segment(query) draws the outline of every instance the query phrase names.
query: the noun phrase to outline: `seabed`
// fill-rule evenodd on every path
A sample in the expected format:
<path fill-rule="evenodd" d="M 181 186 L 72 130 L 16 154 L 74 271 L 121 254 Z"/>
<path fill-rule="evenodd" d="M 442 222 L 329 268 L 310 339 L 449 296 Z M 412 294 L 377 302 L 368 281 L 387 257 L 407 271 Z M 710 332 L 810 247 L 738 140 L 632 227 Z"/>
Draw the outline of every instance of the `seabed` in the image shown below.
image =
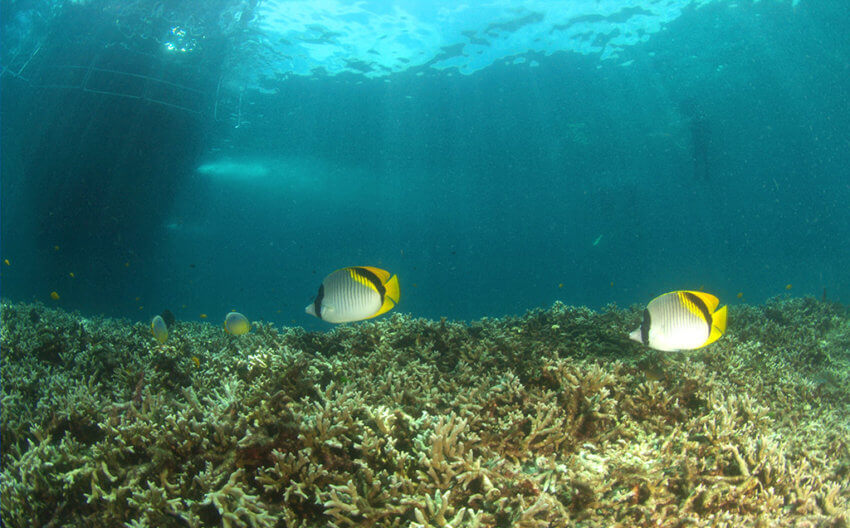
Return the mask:
<path fill-rule="evenodd" d="M 640 323 L 640 310 L 611 307 L 599 312 L 559 304 L 518 317 L 462 322 L 423 320 L 399 314 L 318 334 L 256 322 L 250 335 L 230 336 L 211 323 L 176 322 L 165 344 L 158 344 L 146 323 L 94 318 L 31 304 L 2 303 L 2 478 L 0 488 L 3 526 L 170 527 L 418 527 L 847 526 L 850 513 L 850 315 L 845 307 L 811 298 L 783 298 L 758 306 L 730 306 L 730 330 L 713 346 L 686 353 L 657 353 L 629 341 L 626 334 Z"/>

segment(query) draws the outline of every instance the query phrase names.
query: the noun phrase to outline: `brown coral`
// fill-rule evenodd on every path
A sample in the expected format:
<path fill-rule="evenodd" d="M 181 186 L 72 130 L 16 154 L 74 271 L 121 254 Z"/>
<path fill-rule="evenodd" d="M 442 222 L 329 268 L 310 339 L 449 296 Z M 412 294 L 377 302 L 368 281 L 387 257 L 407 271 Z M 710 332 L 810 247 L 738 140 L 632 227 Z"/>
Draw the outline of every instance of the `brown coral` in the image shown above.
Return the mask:
<path fill-rule="evenodd" d="M 797 299 L 772 301 L 766 307 L 736 307 L 729 318 L 737 323 L 718 344 L 686 355 L 651 353 L 624 338 L 639 317 L 638 311 L 609 308 L 601 313 L 558 305 L 517 318 L 489 319 L 469 324 L 415 319 L 401 314 L 320 334 L 259 324 L 256 331 L 235 341 L 209 325 L 178 323 L 167 346 L 157 345 L 141 324 L 106 320 L 82 320 L 79 316 L 37 306 L 4 304 L 2 316 L 2 512 L 4 525 L 304 527 L 319 526 L 665 526 L 761 526 L 846 525 L 850 495 L 849 318 L 838 306 Z"/>

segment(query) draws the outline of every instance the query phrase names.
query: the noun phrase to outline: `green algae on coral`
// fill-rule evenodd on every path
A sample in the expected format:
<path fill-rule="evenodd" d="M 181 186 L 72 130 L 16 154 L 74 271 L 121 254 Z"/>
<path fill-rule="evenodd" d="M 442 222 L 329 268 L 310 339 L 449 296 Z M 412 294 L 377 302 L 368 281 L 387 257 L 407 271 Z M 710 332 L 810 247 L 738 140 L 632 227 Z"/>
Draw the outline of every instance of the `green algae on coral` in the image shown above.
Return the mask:
<path fill-rule="evenodd" d="M 850 490 L 850 318 L 843 307 L 810 299 L 775 299 L 763 306 L 731 306 L 729 334 L 709 348 L 683 354 L 658 354 L 628 341 L 627 334 L 640 318 L 639 310 L 610 307 L 601 312 L 558 305 L 521 316 L 466 323 L 417 319 L 402 314 L 317 334 L 258 323 L 253 332 L 234 340 L 210 324 L 179 322 L 164 345 L 155 342 L 146 323 L 89 318 L 36 305 L 2 303 L 2 472 L 0 504 L 4 526 L 316 527 L 321 526 L 847 526 Z"/>

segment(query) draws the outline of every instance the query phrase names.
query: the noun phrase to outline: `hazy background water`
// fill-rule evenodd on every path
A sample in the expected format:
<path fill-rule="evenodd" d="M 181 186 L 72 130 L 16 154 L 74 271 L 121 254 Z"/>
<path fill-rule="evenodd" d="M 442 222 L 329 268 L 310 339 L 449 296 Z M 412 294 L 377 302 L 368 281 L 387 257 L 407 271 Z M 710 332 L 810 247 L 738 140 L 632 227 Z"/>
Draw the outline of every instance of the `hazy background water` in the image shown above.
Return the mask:
<path fill-rule="evenodd" d="M 640 304 L 667 290 L 700 287 L 727 302 L 757 302 L 787 292 L 850 300 L 850 168 L 850 23 L 844 0 L 777 2 L 647 2 L 622 9 L 617 2 L 575 2 L 568 12 L 550 12 L 532 3 L 473 5 L 451 12 L 451 4 L 308 2 L 208 2 L 202 12 L 187 3 L 9 2 L 2 9 L 2 225 L 2 296 L 14 300 L 38 300 L 70 309 L 143 319 L 169 307 L 179 318 L 220 320 L 229 309 L 278 323 L 325 327 L 303 313 L 324 275 L 346 265 L 377 265 L 399 274 L 403 298 L 398 310 L 428 317 L 473 318 L 514 314 L 558 300 L 575 305 Z"/>

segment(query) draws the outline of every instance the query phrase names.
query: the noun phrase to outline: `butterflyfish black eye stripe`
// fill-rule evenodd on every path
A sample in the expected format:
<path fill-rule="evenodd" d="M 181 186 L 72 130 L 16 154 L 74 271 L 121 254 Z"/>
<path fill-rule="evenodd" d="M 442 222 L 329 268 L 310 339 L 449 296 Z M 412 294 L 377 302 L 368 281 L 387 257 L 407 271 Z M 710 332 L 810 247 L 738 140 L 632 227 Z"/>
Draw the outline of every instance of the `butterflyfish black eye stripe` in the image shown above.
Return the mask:
<path fill-rule="evenodd" d="M 355 273 L 366 279 L 373 284 L 380 296 L 381 302 L 383 302 L 385 296 L 386 290 L 379 277 L 369 270 L 361 267 L 354 267 L 353 269 Z"/>
<path fill-rule="evenodd" d="M 324 295 L 324 284 L 321 284 L 319 288 L 318 293 L 314 301 L 314 305 L 315 315 L 320 319 L 322 319 L 321 308 L 322 302 Z"/>
<path fill-rule="evenodd" d="M 684 296 L 698 308 L 702 315 L 705 322 L 707 323 L 709 335 L 711 334 L 712 328 L 712 316 L 707 307 L 702 299 L 690 292 L 684 291 Z"/>
<path fill-rule="evenodd" d="M 642 343 L 647 346 L 649 342 L 649 333 L 651 322 L 651 318 L 649 310 L 645 308 L 643 315 L 643 319 L 640 327 L 641 337 Z"/>

